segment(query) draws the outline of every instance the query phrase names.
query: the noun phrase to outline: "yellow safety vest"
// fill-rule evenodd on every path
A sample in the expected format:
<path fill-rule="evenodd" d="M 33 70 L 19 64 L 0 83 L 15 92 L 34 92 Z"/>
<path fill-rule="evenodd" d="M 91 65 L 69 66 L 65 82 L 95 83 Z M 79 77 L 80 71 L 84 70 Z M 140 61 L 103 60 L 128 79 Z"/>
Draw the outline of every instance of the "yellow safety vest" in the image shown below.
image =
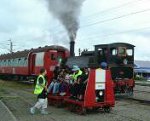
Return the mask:
<path fill-rule="evenodd" d="M 43 90 L 45 86 L 46 82 L 46 80 L 44 76 L 43 75 L 39 75 L 36 82 L 35 91 L 34 89 L 34 94 L 38 94 L 42 93 Z M 39 78 L 42 78 L 43 79 L 43 83 L 41 84 L 39 84 Z"/>
<path fill-rule="evenodd" d="M 73 80 L 77 80 L 77 77 L 81 75 L 82 75 L 82 71 L 80 69 L 76 75 L 74 72 L 73 76 L 72 74 Z"/>

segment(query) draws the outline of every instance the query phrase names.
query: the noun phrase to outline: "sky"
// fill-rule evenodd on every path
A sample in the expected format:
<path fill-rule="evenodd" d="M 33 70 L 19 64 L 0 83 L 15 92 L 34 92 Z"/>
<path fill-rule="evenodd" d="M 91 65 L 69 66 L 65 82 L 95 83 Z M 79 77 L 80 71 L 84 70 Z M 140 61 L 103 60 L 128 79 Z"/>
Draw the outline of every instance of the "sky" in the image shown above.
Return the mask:
<path fill-rule="evenodd" d="M 94 49 L 93 45 L 100 44 L 118 42 L 124 42 L 129 43 L 135 45 L 135 60 L 150 60 L 150 53 L 149 49 L 150 43 L 150 0 L 85 0 L 82 6 L 81 11 L 79 18 L 80 27 L 77 33 L 75 48 L 76 55 L 78 55 L 78 49 L 81 48 L 81 50 L 86 48 L 90 50 Z M 55 18 L 53 16 L 48 10 L 48 6 L 46 0 L 1 0 L 0 3 L 0 54 L 9 53 L 10 44 L 8 40 L 12 39 L 11 40 L 13 43 L 13 50 L 14 52 L 32 48 L 43 47 L 47 45 L 61 45 L 65 47 L 69 48 L 69 39 L 66 31 L 63 25 Z"/>

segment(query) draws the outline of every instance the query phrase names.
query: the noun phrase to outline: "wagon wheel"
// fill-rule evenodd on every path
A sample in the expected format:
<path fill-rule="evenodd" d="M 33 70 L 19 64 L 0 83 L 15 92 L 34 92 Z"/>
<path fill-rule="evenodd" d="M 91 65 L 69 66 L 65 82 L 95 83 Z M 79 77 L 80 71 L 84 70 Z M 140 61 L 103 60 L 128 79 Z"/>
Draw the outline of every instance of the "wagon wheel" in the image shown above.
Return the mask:
<path fill-rule="evenodd" d="M 94 107 L 93 110 L 95 112 L 99 112 L 100 111 L 100 107 Z"/>
<path fill-rule="evenodd" d="M 48 100 L 48 103 L 51 107 L 53 104 L 52 100 Z"/>
<path fill-rule="evenodd" d="M 104 112 L 109 113 L 110 113 L 111 109 L 110 107 L 104 107 L 103 110 L 104 108 Z"/>
<path fill-rule="evenodd" d="M 55 100 L 51 99 L 51 106 L 55 106 L 56 103 Z"/>
<path fill-rule="evenodd" d="M 75 110 L 75 105 L 71 104 L 68 104 L 68 110 L 71 110 L 69 111 L 74 112 Z"/>
<path fill-rule="evenodd" d="M 76 112 L 80 115 L 85 115 L 87 110 L 85 110 L 87 109 L 81 106 L 76 106 Z"/>
<path fill-rule="evenodd" d="M 61 101 L 57 101 L 55 104 L 56 107 L 59 108 L 63 105 L 62 104 Z"/>

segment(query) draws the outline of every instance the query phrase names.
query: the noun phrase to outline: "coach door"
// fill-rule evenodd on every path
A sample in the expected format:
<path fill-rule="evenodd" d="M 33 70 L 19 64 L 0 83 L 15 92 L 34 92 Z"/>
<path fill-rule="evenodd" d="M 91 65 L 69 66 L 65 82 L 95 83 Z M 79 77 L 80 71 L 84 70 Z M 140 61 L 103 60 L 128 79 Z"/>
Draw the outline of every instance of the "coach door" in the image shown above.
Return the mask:
<path fill-rule="evenodd" d="M 35 62 L 36 54 L 31 54 L 30 59 L 29 63 L 30 61 L 30 74 L 35 74 Z"/>

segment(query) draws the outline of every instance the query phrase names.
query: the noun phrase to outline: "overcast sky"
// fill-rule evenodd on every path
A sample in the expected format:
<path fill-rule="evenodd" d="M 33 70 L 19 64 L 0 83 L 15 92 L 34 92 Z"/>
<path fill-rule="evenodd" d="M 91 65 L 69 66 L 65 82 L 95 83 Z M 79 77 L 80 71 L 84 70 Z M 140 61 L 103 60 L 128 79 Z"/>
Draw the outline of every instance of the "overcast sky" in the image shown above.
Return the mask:
<path fill-rule="evenodd" d="M 87 48 L 90 50 L 94 49 L 92 45 L 104 43 L 121 42 L 125 42 L 130 43 L 135 45 L 135 59 L 142 60 L 150 60 L 150 14 L 150 0 L 86 0 L 83 4 L 81 13 L 79 17 L 80 25 L 77 36 L 76 43 L 76 54 L 78 54 L 78 48 L 82 49 Z M 41 46 L 56 44 L 66 46 L 64 47 L 69 47 L 69 42 L 66 30 L 64 28 L 59 21 L 52 16 L 48 11 L 47 5 L 45 0 L 0 0 L 0 54 L 7 53 L 9 52 L 9 39 L 11 39 L 14 45 L 14 51 L 20 51 L 26 49 L 35 48 Z"/>

